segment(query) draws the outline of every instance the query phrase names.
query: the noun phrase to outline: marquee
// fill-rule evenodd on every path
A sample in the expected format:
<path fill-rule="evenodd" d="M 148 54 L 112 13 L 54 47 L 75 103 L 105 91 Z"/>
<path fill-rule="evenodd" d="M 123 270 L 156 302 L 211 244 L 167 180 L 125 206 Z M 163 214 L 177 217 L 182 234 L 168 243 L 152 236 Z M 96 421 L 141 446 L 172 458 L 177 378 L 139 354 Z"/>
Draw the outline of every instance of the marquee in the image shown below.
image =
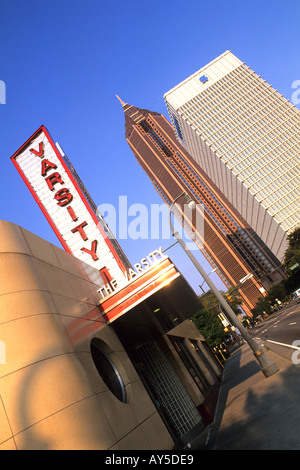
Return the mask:
<path fill-rule="evenodd" d="M 66 162 L 44 126 L 41 126 L 11 158 L 14 164 L 60 241 L 65 250 L 97 269 L 107 268 L 110 277 L 115 279 L 120 283 L 124 281 L 125 268 L 108 237 L 70 170 Z"/>

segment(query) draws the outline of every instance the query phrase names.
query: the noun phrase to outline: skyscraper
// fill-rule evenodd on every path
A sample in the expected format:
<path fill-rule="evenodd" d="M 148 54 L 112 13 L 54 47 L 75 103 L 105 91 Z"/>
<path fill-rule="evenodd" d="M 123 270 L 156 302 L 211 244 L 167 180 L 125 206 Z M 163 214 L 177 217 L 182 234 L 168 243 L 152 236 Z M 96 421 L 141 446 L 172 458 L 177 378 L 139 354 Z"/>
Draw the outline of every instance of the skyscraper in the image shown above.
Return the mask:
<path fill-rule="evenodd" d="M 226 52 L 173 88 L 164 95 L 175 132 L 179 141 L 264 242 L 278 259 L 282 260 L 287 246 L 286 237 L 300 222 L 300 181 L 299 177 L 300 127 L 300 112 L 271 86 L 230 52 Z"/>
<path fill-rule="evenodd" d="M 188 215 L 184 221 L 185 227 L 194 232 L 196 239 L 196 244 L 213 267 L 217 268 L 217 272 L 227 286 L 237 286 L 244 301 L 243 308 L 249 314 L 258 298 L 271 283 L 282 278 L 282 274 L 279 262 L 242 217 L 237 212 L 212 181 L 192 158 L 177 140 L 171 125 L 163 115 L 134 107 L 121 101 L 125 115 L 125 137 L 137 160 L 151 180 L 155 188 L 169 206 L 179 194 L 185 191 L 198 203 L 204 204 L 204 234 L 199 231 L 193 218 Z M 246 276 L 251 277 L 243 282 Z"/>

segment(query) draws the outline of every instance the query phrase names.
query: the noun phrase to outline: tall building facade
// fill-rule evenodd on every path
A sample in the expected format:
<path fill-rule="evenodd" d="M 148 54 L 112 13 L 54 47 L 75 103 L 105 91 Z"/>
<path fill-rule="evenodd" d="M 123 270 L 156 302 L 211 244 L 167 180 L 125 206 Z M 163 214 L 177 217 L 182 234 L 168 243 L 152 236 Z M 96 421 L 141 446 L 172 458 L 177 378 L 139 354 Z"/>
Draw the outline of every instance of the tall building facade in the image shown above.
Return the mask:
<path fill-rule="evenodd" d="M 186 229 L 195 235 L 197 245 L 212 266 L 216 268 L 219 275 L 227 286 L 237 286 L 243 299 L 243 307 L 248 315 L 260 296 L 272 283 L 282 279 L 283 274 L 278 260 L 219 190 L 213 182 L 205 173 L 177 140 L 170 123 L 163 115 L 126 104 L 121 100 L 125 116 L 125 137 L 137 160 L 151 180 L 155 188 L 169 206 L 178 195 L 185 191 L 199 204 L 204 204 L 204 218 L 203 231 L 199 231 L 195 219 L 195 215 L 186 215 L 186 220 L 182 220 Z M 180 199 L 181 207 L 180 212 L 185 211 Z M 251 277 L 243 282 L 246 276 Z"/>
<path fill-rule="evenodd" d="M 230 52 L 226 52 L 173 88 L 164 95 L 166 103 L 178 140 L 264 242 L 281 262 L 287 246 L 286 237 L 300 222 L 300 188 L 299 165 L 300 141 L 299 135 L 300 125 L 300 112 L 271 86 Z"/>

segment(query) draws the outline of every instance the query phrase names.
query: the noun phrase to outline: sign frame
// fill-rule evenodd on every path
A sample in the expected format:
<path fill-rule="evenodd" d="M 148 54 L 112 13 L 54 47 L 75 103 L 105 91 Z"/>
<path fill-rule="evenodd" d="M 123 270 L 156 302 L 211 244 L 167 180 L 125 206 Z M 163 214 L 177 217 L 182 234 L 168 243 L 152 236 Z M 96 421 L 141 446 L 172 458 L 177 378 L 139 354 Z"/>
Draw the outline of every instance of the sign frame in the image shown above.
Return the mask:
<path fill-rule="evenodd" d="M 18 163 L 17 159 L 19 155 L 27 149 L 40 134 L 44 134 L 59 161 L 74 187 L 78 195 L 82 201 L 86 209 L 99 231 L 102 238 L 115 259 L 123 275 L 126 273 L 126 268 L 123 263 L 100 223 L 96 215 L 89 204 L 77 182 L 54 142 L 50 134 L 44 125 L 41 125 L 31 137 L 12 155 L 11 159 L 13 163 L 41 210 L 66 252 L 74 255 L 61 234 L 53 219 L 50 215 L 47 209 L 38 196 L 29 181 L 26 175 Z M 39 150 L 35 150 L 37 156 Z"/>

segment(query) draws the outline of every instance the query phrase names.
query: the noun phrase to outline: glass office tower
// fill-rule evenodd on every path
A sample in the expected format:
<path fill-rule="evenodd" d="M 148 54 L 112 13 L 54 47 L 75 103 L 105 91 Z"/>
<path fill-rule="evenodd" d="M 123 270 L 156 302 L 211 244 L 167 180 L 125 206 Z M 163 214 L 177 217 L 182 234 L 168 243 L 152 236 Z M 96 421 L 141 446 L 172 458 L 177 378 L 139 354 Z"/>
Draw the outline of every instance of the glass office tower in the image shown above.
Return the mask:
<path fill-rule="evenodd" d="M 230 52 L 226 52 L 173 88 L 164 95 L 166 103 L 178 140 L 264 242 L 278 259 L 282 260 L 287 246 L 286 237 L 300 222 L 300 189 L 299 166 L 300 142 L 300 111 L 253 71 Z"/>

